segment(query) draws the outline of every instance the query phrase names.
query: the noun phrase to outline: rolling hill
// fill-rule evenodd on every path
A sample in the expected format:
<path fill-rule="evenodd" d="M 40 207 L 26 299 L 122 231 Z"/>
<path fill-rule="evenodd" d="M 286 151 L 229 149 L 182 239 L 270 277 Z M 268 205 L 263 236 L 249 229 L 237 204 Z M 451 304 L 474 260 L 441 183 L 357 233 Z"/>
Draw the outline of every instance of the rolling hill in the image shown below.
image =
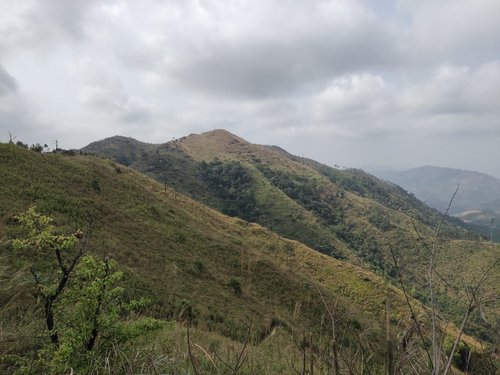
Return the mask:
<path fill-rule="evenodd" d="M 1 262 L 0 313 L 3 323 L 0 338 L 1 369 L 10 373 L 18 363 L 26 363 L 40 347 L 46 345 L 46 338 L 38 334 L 41 330 L 41 311 L 33 297 L 35 293 L 29 268 L 33 255 L 13 249 L 10 240 L 18 234 L 14 217 L 34 204 L 41 211 L 53 217 L 60 230 L 72 231 L 76 228 L 85 228 L 89 217 L 93 218 L 93 230 L 88 242 L 89 253 L 114 258 L 125 275 L 124 286 L 130 298 L 147 297 L 153 302 L 142 314 L 164 321 L 174 321 L 187 302 L 193 308 L 195 341 L 206 347 L 197 352 L 199 362 L 211 369 L 218 364 L 208 353 L 226 350 L 228 358 L 249 331 L 252 337 L 248 352 L 254 355 L 247 362 L 241 373 L 280 373 L 290 371 L 293 361 L 302 355 L 315 358 L 317 371 L 329 361 L 330 350 L 322 358 L 323 342 L 329 347 L 332 337 L 325 333 L 329 310 L 333 311 L 337 327 L 339 351 L 345 356 L 343 363 L 358 359 L 374 373 L 383 373 L 385 359 L 385 299 L 389 296 L 394 336 L 411 324 L 403 293 L 380 277 L 366 270 L 315 251 L 298 242 L 285 239 L 259 225 L 223 215 L 136 171 L 108 160 L 90 156 L 36 153 L 14 145 L 0 145 L 0 254 Z M 109 361 L 123 365 L 125 352 L 133 356 L 168 353 L 169 360 L 159 364 L 169 371 L 186 371 L 190 366 L 178 351 L 187 342 L 182 327 L 174 323 L 157 333 L 141 338 L 107 357 Z M 482 253 L 483 257 L 475 257 L 472 250 L 469 255 L 476 267 L 482 267 L 481 259 L 487 259 L 486 248 L 478 248 L 474 242 L 468 242 L 470 249 Z M 350 247 L 332 233 L 332 242 L 349 257 Z M 314 174 L 310 166 L 290 164 L 326 184 L 327 180 Z M 425 325 L 426 308 L 413 300 L 412 304 Z M 354 202 L 382 206 L 341 190 Z M 287 204 L 306 216 L 308 212 L 291 197 Z M 188 164 L 196 162 L 194 157 L 176 150 L 176 155 Z M 247 183 L 237 167 L 238 187 Z M 276 154 L 266 150 L 262 155 L 270 159 L 281 158 Z M 143 356 L 144 361 L 158 367 L 158 362 Z M 41 259 L 44 266 L 50 267 L 49 259 Z M 477 345 L 472 338 L 465 338 L 470 345 Z M 315 216 L 311 213 L 305 218 L 314 222 Z M 263 189 L 271 189 L 273 185 L 269 182 Z M 301 344 L 307 335 L 309 344 Z M 276 190 L 276 197 L 285 200 Z M 393 215 L 404 215 L 396 210 Z"/>
<path fill-rule="evenodd" d="M 450 213 L 455 214 L 475 208 L 485 208 L 491 202 L 500 199 L 500 180 L 488 175 L 481 173 L 456 169 L 431 166 L 425 166 L 400 172 L 392 171 L 382 172 L 378 173 L 381 177 L 401 186 L 429 205 L 441 211 L 445 210 L 454 191 L 459 184 L 460 188 L 451 208 Z"/>
<path fill-rule="evenodd" d="M 129 166 L 154 178 L 159 182 L 229 215 L 257 223 L 287 238 L 299 241 L 320 252 L 368 269 L 397 284 L 397 274 L 389 249 L 393 249 L 412 294 L 423 302 L 428 302 L 427 285 L 428 258 L 426 252 L 442 214 L 430 208 L 398 186 L 378 179 L 360 170 L 338 170 L 308 159 L 296 157 L 275 146 L 264 146 L 252 144 L 224 130 L 217 130 L 197 135 L 193 134 L 164 144 L 148 145 L 137 154 L 136 160 L 129 160 Z M 469 278 L 484 269 L 498 257 L 487 242 L 477 242 L 478 235 L 465 229 L 459 220 L 447 217 L 440 233 L 437 267 L 441 274 L 454 282 L 442 284 L 440 304 L 446 316 L 458 322 L 462 313 L 460 305 L 463 299 L 461 277 Z M 114 137 L 88 145 L 83 151 L 118 160 L 113 151 L 121 137 Z M 484 339 L 493 340 L 491 327 L 485 325 L 477 314 L 470 330 Z M 491 314 L 496 315 L 494 308 L 489 310 Z M 490 290 L 496 289 L 491 282 Z"/>
<path fill-rule="evenodd" d="M 29 357 L 34 349 L 44 341 L 36 338 L 41 326 L 35 323 L 42 312 L 33 303 L 33 290 L 28 267 L 32 257 L 29 253 L 15 252 L 9 240 L 16 236 L 16 226 L 12 218 L 32 205 L 54 218 L 58 226 L 71 230 L 85 227 L 89 215 L 93 217 L 94 224 L 88 247 L 91 253 L 114 258 L 126 275 L 124 285 L 133 297 L 149 297 L 153 302 L 145 314 L 163 320 L 175 320 L 180 304 L 188 302 L 193 308 L 198 337 L 203 340 L 210 335 L 242 341 L 250 324 L 256 352 L 259 343 L 278 327 L 284 332 L 275 338 L 293 343 L 298 332 L 308 332 L 322 338 L 322 326 L 326 314 L 323 299 L 332 307 L 335 300 L 335 312 L 346 350 L 355 343 L 356 337 L 363 332 L 372 353 L 371 367 L 383 368 L 383 342 L 385 299 L 390 296 L 394 322 L 409 322 L 402 293 L 377 276 L 362 269 L 321 254 L 297 242 L 284 239 L 265 228 L 236 218 L 230 218 L 174 191 L 131 169 L 96 157 L 36 153 L 13 145 L 0 145 L 0 198 L 0 252 L 3 282 L 0 291 L 0 312 L 3 322 L 0 343 L 1 363 L 8 364 L 23 353 Z"/>
<path fill-rule="evenodd" d="M 500 184 L 500 180 L 487 174 L 457 169 L 425 166 L 400 172 L 392 171 L 382 171 L 376 174 L 383 178 L 401 186 L 432 207 L 444 212 L 455 189 L 460 186 L 459 190 L 450 209 L 450 213 L 467 223 L 472 224 L 486 236 L 490 236 L 490 229 L 493 229 L 494 240 L 500 241 Z M 490 228 L 492 219 L 494 219 L 492 228 Z"/>

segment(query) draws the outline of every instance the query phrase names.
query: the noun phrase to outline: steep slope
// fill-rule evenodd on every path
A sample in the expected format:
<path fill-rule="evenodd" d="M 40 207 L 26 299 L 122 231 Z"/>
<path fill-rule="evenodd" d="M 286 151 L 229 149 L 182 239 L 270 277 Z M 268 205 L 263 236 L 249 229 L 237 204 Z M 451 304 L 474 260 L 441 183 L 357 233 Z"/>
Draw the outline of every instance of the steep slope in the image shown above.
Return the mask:
<path fill-rule="evenodd" d="M 396 271 L 389 249 L 392 248 L 399 262 L 399 266 L 412 293 L 423 301 L 428 301 L 427 280 L 428 257 L 425 244 L 430 244 L 441 216 L 437 211 L 431 209 L 400 188 L 357 170 L 340 171 L 303 158 L 295 157 L 276 147 L 253 145 L 224 130 L 217 130 L 198 135 L 192 135 L 159 146 L 131 165 L 170 186 L 225 213 L 258 223 L 286 237 L 297 240 L 326 254 L 368 267 L 396 282 Z M 471 280 L 498 257 L 488 244 L 469 240 L 475 236 L 447 219 L 441 229 L 440 236 L 437 267 L 440 273 L 450 276 L 450 282 L 440 284 L 440 305 L 447 316 L 459 321 L 462 312 L 463 296 L 461 289 L 461 277 Z M 478 314 L 474 316 L 473 331 L 484 338 L 493 339 L 491 328 L 484 324 Z M 498 290 L 493 281 L 488 286 L 491 293 Z M 495 309 L 490 306 L 489 313 L 496 314 Z M 469 259 L 469 264 L 462 265 L 463 259 Z"/>
<path fill-rule="evenodd" d="M 363 197 L 369 198 L 383 205 L 392 209 L 405 212 L 413 217 L 414 219 L 431 226 L 436 224 L 437 220 L 441 217 L 440 213 L 428 206 L 418 199 L 412 194 L 392 182 L 381 180 L 360 169 L 346 169 L 340 170 L 317 162 L 313 160 L 302 157 L 295 156 L 276 146 L 270 146 L 268 147 L 286 156 L 301 163 L 308 165 L 326 177 L 332 182 L 343 188 Z M 447 218 L 451 222 L 456 225 L 461 225 L 460 221 Z"/>
<path fill-rule="evenodd" d="M 236 161 L 243 154 L 252 162 L 260 163 L 256 150 L 261 150 L 260 146 L 255 146 L 225 131 L 215 131 L 204 134 L 202 138 L 194 135 L 160 145 L 150 152 L 145 152 L 132 163 L 131 167 L 149 175 L 182 193 L 186 194 L 227 214 L 259 223 L 289 238 L 295 239 L 326 253 L 332 253 L 341 258 L 352 257 L 352 253 L 346 249 L 345 244 L 318 222 L 317 218 L 299 204 L 272 185 L 270 181 L 261 178 L 261 173 L 255 169 L 251 170 L 240 164 L 228 165 L 225 171 L 221 163 L 209 164 L 202 164 L 203 158 L 199 154 L 205 154 L 206 161 L 223 160 L 225 165 L 230 160 Z M 252 182 L 247 186 L 231 186 L 229 174 L 235 175 L 239 172 Z M 277 164 L 287 160 L 269 151 L 267 157 Z M 106 152 L 95 152 L 105 157 L 111 156 Z M 222 169 L 217 173 L 211 173 L 211 169 L 215 170 Z M 83 148 L 83 152 L 90 152 L 89 148 Z M 94 147 L 98 148 L 99 142 L 95 142 Z M 225 178 L 219 172 L 228 174 Z M 194 148 L 192 152 L 185 147 Z M 246 195 L 243 188 L 248 188 Z M 118 161 L 117 156 L 111 159 Z M 304 166 L 303 170 L 310 170 Z"/>
<path fill-rule="evenodd" d="M 1 353 L 19 354 L 31 346 L 30 332 L 23 328 L 23 336 L 18 335 L 17 326 L 22 317 L 29 319 L 32 302 L 29 271 L 27 267 L 33 257 L 28 253 L 14 252 L 8 240 L 17 233 L 14 216 L 34 204 L 43 212 L 55 218 L 58 225 L 68 229 L 85 228 L 90 215 L 94 222 L 88 250 L 96 254 L 112 256 L 126 273 L 126 285 L 132 297 L 147 296 L 154 301 L 147 313 L 158 318 L 169 319 L 175 318 L 184 299 L 193 306 L 198 329 L 214 331 L 226 336 L 241 340 L 251 321 L 256 343 L 277 326 L 283 327 L 293 340 L 295 332 L 310 332 L 321 335 L 325 314 L 324 302 L 335 307 L 339 330 L 343 333 L 344 346 L 354 345 L 361 332 L 372 352 L 372 369 L 383 368 L 383 343 L 385 299 L 389 295 L 395 324 L 407 324 L 408 314 L 402 293 L 372 273 L 316 252 L 297 242 L 283 239 L 263 227 L 220 214 L 130 169 L 99 158 L 84 156 L 65 156 L 58 154 L 40 154 L 11 145 L 0 145 L 0 252 L 3 280 L 29 280 L 23 283 L 0 287 L 0 313 L 4 322 L 11 322 L 1 334 L 9 340 L 0 342 Z M 35 309 L 31 319 L 38 317 L 41 311 Z M 419 305 L 415 305 L 419 312 L 425 311 Z"/>

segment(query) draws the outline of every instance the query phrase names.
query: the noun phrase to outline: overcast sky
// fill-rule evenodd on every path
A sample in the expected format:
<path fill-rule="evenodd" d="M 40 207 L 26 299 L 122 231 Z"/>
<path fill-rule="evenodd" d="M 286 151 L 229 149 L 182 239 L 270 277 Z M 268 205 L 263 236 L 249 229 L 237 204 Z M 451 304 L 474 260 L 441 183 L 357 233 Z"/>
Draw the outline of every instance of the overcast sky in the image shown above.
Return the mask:
<path fill-rule="evenodd" d="M 247 0 L 148 0 L 134 1 L 112 0 L 0 0 L 0 141 L 7 141 L 9 130 L 21 141 L 51 144 L 56 138 L 63 148 L 80 148 L 92 141 L 119 134 L 154 143 L 160 143 L 192 133 L 224 128 L 254 143 L 276 144 L 292 152 L 334 165 L 370 168 L 405 168 L 428 164 L 477 170 L 500 177 L 500 0 L 494 0 Z"/>

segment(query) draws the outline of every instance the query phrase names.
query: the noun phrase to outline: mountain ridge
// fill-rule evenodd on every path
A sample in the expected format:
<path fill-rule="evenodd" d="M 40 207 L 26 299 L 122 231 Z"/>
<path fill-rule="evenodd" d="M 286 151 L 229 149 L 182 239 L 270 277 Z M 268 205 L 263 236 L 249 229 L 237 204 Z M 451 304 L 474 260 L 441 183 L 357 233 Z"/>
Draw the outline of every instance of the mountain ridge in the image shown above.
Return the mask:
<path fill-rule="evenodd" d="M 243 340 L 248 323 L 252 326 L 252 334 L 256 341 L 268 334 L 273 327 L 282 327 L 289 340 L 294 340 L 294 331 L 321 334 L 325 312 L 323 299 L 333 306 L 339 316 L 337 324 L 344 333 L 347 348 L 356 343 L 356 335 L 363 333 L 373 349 L 372 368 L 383 368 L 384 344 L 385 299 L 390 296 L 394 321 L 408 323 L 408 314 L 403 293 L 376 275 L 359 267 L 323 255 L 298 242 L 284 239 L 264 227 L 226 216 L 174 191 L 130 168 L 93 156 L 66 156 L 58 154 L 43 155 L 12 145 L 0 145 L 1 176 L 3 183 L 0 187 L 0 257 L 2 261 L 1 278 L 7 281 L 8 288 L 0 287 L 0 315 L 5 322 L 12 322 L 1 335 L 8 335 L 9 341 L 0 341 L 0 356 L 5 353 L 18 355 L 24 351 L 30 352 L 33 341 L 21 339 L 19 328 L 37 338 L 37 345 L 44 345 L 43 336 L 37 335 L 39 311 L 32 303 L 29 283 L 16 284 L 16 280 L 29 278 L 30 254 L 13 252 L 9 239 L 16 235 L 16 226 L 13 217 L 35 203 L 42 212 L 51 215 L 62 228 L 83 227 L 90 213 L 96 225 L 88 244 L 90 253 L 115 259 L 126 275 L 126 285 L 132 296 L 152 298 L 153 304 L 147 309 L 147 315 L 162 319 L 175 319 L 184 303 L 189 303 L 195 313 L 196 328 L 200 331 L 215 332 L 236 340 Z M 19 326 L 18 313 L 31 318 L 30 324 Z M 424 314 L 425 308 L 413 300 L 413 307 Z M 472 345 L 479 344 L 471 338 L 465 338 Z"/>
<path fill-rule="evenodd" d="M 212 151 L 200 147 L 200 139 L 186 139 L 144 149 L 142 144 L 122 138 L 110 139 L 116 144 L 132 145 L 136 159 L 128 167 L 103 157 L 61 152 L 39 153 L 11 144 L 0 144 L 0 258 L 1 262 L 0 317 L 8 323 L 0 334 L 0 357 L 9 361 L 22 355 L 34 359 L 35 350 L 46 344 L 41 327 L 40 310 L 32 303 L 33 285 L 19 280 L 30 280 L 29 267 L 32 255 L 14 251 L 10 240 L 20 234 L 14 217 L 35 203 L 40 211 L 53 217 L 60 231 L 70 233 L 76 228 L 84 228 L 90 216 L 95 224 L 88 251 L 96 256 L 115 259 L 125 274 L 124 286 L 132 298 L 147 297 L 153 302 L 142 314 L 163 321 L 175 321 L 176 335 L 164 330 L 157 336 L 142 336 L 140 343 L 119 349 L 133 356 L 145 349 L 181 347 L 185 348 L 187 331 L 182 337 L 181 313 L 189 306 L 193 319 L 193 334 L 205 338 L 206 348 L 215 357 L 212 339 L 232 340 L 232 348 L 251 334 L 248 350 L 260 353 L 247 374 L 269 362 L 270 355 L 276 362 L 273 373 L 288 373 L 291 365 L 282 358 L 300 358 L 303 339 L 314 340 L 316 361 L 322 361 L 321 350 L 326 350 L 324 360 L 329 364 L 332 339 L 324 326 L 333 312 L 341 338 L 339 349 L 348 358 L 359 361 L 376 373 L 383 373 L 385 360 L 386 298 L 390 303 L 390 321 L 395 336 L 412 323 L 407 304 L 412 305 L 422 329 L 429 329 L 429 309 L 411 297 L 429 303 L 419 285 L 418 275 L 427 266 L 419 260 L 416 235 L 408 236 L 413 223 L 425 242 L 432 233 L 431 227 L 407 215 L 418 216 L 417 208 L 370 188 L 375 180 L 358 172 L 342 175 L 345 187 L 332 183 L 329 168 L 321 174 L 311 166 L 256 146 L 244 146 L 223 134 L 226 143 L 218 148 L 231 151 L 211 160 Z M 490 262 L 493 245 L 461 238 L 465 233 L 446 223 L 447 232 L 436 245 L 436 269 L 441 277 L 474 280 Z M 455 319 L 463 314 L 464 295 L 455 293 L 456 284 L 444 285 L 437 279 L 435 289 L 440 308 Z M 322 242 L 316 243 L 323 254 L 297 241 L 284 238 L 265 227 L 237 217 L 246 213 L 261 221 L 265 218 L 292 237 L 331 242 L 325 248 Z M 390 248 L 401 264 L 409 299 L 391 281 L 385 251 Z M 207 199 L 216 208 L 234 213 L 231 218 L 181 193 L 192 188 L 193 196 Z M 480 338 L 491 340 L 474 316 L 469 331 Z M 482 296 L 487 300 L 498 293 L 498 285 L 488 278 Z M 119 157 L 132 155 L 118 147 L 107 147 L 105 152 L 116 152 Z M 456 336 L 456 328 L 443 322 L 444 335 Z M 479 348 L 481 344 L 471 336 L 463 338 L 470 348 Z M 481 312 L 488 320 L 496 315 L 486 304 Z M 448 265 L 454 258 L 467 265 L 460 270 Z M 332 258 L 332 250 L 343 252 L 347 262 Z M 395 205 L 396 210 L 372 199 L 371 195 Z M 355 358 L 360 349 L 369 353 L 365 360 Z M 209 359 L 200 355 L 199 360 L 212 369 Z M 50 259 L 36 257 L 50 269 Z M 413 345 L 420 345 L 418 337 L 413 334 Z M 156 181 L 141 172 L 139 168 L 156 177 Z M 352 185 L 358 189 L 356 193 L 345 188 Z M 268 349 L 260 352 L 263 341 Z M 377 273 L 365 269 L 371 265 Z"/>
<path fill-rule="evenodd" d="M 288 238 L 302 242 L 316 250 L 370 269 L 396 282 L 395 271 L 388 246 L 393 246 L 401 268 L 408 276 L 417 296 L 425 302 L 426 276 L 425 258 L 420 257 L 420 237 L 432 241 L 433 232 L 442 217 L 441 213 L 426 206 L 399 186 L 382 181 L 360 170 L 339 170 L 311 160 L 295 156 L 278 147 L 254 145 L 226 131 L 219 130 L 184 137 L 161 145 L 136 160 L 131 167 L 143 172 L 176 190 L 227 214 L 258 223 Z M 452 270 L 447 268 L 447 254 L 454 254 L 452 259 L 468 259 L 480 270 L 479 264 L 487 264 L 494 256 L 484 244 L 473 245 L 485 249 L 471 255 L 463 250 L 470 247 L 470 237 L 478 238 L 475 233 L 465 230 L 461 221 L 446 217 L 442 230 L 440 272 L 452 277 Z M 459 295 L 447 296 L 453 300 L 448 310 L 458 312 Z M 481 335 L 489 335 L 483 329 Z"/>
<path fill-rule="evenodd" d="M 453 168 L 445 168 L 433 166 L 424 166 L 400 172 L 378 172 L 380 176 L 395 183 L 412 192 L 420 199 L 426 202 L 431 206 L 444 212 L 454 191 L 458 186 L 458 191 L 449 210 L 451 214 L 474 226 L 486 236 L 490 237 L 490 231 L 493 230 L 494 238 L 500 241 L 500 203 L 500 180 L 484 173 Z"/>
<path fill-rule="evenodd" d="M 500 180 L 487 174 L 474 171 L 470 171 L 454 168 L 447 168 L 432 166 L 423 166 L 399 172 L 392 171 L 378 173 L 382 177 L 395 183 L 410 191 L 416 195 L 428 201 L 442 211 L 446 208 L 448 203 L 455 188 L 460 185 L 458 194 L 451 209 L 451 213 L 458 213 L 464 211 L 472 205 L 479 207 L 494 201 L 500 199 Z M 443 194 L 442 189 L 446 189 L 446 193 L 452 193 L 450 194 Z"/>

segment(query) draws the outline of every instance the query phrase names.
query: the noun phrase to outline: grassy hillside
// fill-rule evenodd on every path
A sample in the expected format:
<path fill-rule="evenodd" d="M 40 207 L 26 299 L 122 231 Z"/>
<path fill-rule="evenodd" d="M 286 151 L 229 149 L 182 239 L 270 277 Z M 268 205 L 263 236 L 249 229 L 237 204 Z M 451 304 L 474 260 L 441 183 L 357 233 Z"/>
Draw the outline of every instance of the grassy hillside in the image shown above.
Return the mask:
<path fill-rule="evenodd" d="M 13 250 L 9 240 L 19 234 L 14 217 L 35 203 L 40 211 L 55 218 L 58 227 L 68 232 L 85 227 L 89 216 L 95 221 L 88 245 L 90 253 L 115 259 L 125 274 L 124 285 L 128 298 L 150 297 L 152 304 L 140 313 L 168 322 L 179 318 L 186 304 L 192 307 L 194 316 L 193 341 L 203 349 L 197 350 L 198 362 L 211 373 L 224 364 L 210 357 L 219 350 L 226 350 L 228 358 L 236 356 L 250 327 L 251 338 L 248 349 L 251 356 L 241 373 L 255 373 L 256 369 L 270 373 L 286 373 L 300 364 L 300 357 L 316 358 L 316 373 L 327 372 L 332 338 L 328 330 L 329 310 L 335 317 L 339 350 L 345 356 L 344 363 L 350 359 L 358 365 L 369 366 L 373 374 L 384 371 L 385 300 L 389 295 L 394 338 L 411 324 L 407 307 L 401 292 L 373 273 L 316 252 L 298 242 L 283 239 L 266 228 L 235 218 L 229 218 L 131 169 L 97 157 L 37 153 L 11 145 L 0 145 L 0 179 L 0 239 L 1 275 L 0 302 L 3 325 L 0 337 L 0 348 L 5 370 L 11 371 L 20 360 L 47 344 L 46 338 L 38 336 L 42 329 L 42 312 L 33 299 L 35 293 L 29 269 L 33 254 Z M 192 371 L 185 352 L 185 328 L 174 322 L 157 331 L 126 344 L 107 359 L 129 369 L 135 364 L 119 353 L 134 353 L 152 366 L 156 363 L 151 356 L 168 354 L 171 359 L 161 368 L 183 372 Z M 425 324 L 426 309 L 413 301 L 414 307 Z M 239 184 L 245 186 L 249 180 L 239 177 Z M 304 173 L 312 173 L 308 166 L 302 166 Z M 478 345 L 472 338 L 466 338 L 470 345 Z M 302 206 L 290 198 L 291 205 Z M 270 182 L 265 189 L 276 188 Z M 259 169 L 250 172 L 258 176 Z"/>
<path fill-rule="evenodd" d="M 251 324 L 252 351 L 257 353 L 247 366 L 263 366 L 266 361 L 257 359 L 265 352 L 261 345 L 273 333 L 269 344 L 277 358 L 279 347 L 288 354 L 301 353 L 294 343 L 303 335 L 314 337 L 320 351 L 320 340 L 328 340 L 323 328 L 327 314 L 324 302 L 334 310 L 344 351 L 355 350 L 361 334 L 370 356 L 369 362 L 375 374 L 384 367 L 384 317 L 386 296 L 390 297 L 395 333 L 408 323 L 408 314 L 401 292 L 370 272 L 318 253 L 297 242 L 286 240 L 258 225 L 222 215 L 130 169 L 96 157 L 36 153 L 13 145 L 0 145 L 0 250 L 1 264 L 0 313 L 4 323 L 0 336 L 0 353 L 6 366 L 11 366 L 19 355 L 29 356 L 41 345 L 48 344 L 36 334 L 41 330 L 42 311 L 33 304 L 34 289 L 28 267 L 34 254 L 13 250 L 10 240 L 19 233 L 13 217 L 35 204 L 41 212 L 53 216 L 58 227 L 72 232 L 77 228 L 85 228 L 89 215 L 95 221 L 88 245 L 90 253 L 115 259 L 126 276 L 124 282 L 129 298 L 149 297 L 153 304 L 141 313 L 163 320 L 177 319 L 182 304 L 189 303 L 194 312 L 195 335 L 201 343 L 216 337 L 226 343 L 226 349 L 242 340 Z M 151 342 L 163 342 L 173 329 L 168 351 L 186 344 L 178 328 L 164 328 Z M 273 342 L 287 340 L 289 349 Z M 48 259 L 42 260 L 47 268 L 51 266 Z M 159 349 L 146 345 L 152 352 Z M 422 308 L 415 304 L 417 310 L 423 312 Z M 275 328 L 282 334 L 274 335 Z"/>
<path fill-rule="evenodd" d="M 382 181 L 359 170 L 338 170 L 308 159 L 296 157 L 277 147 L 254 145 L 224 130 L 217 130 L 198 135 L 192 135 L 155 147 L 131 164 L 132 167 L 146 173 L 167 185 L 229 215 L 256 222 L 288 238 L 297 240 L 323 253 L 372 270 L 397 284 L 396 270 L 388 247 L 392 245 L 406 282 L 413 295 L 427 303 L 427 278 L 428 258 L 421 239 L 430 244 L 442 214 L 430 208 L 396 185 Z M 458 269 L 468 271 L 470 267 L 462 261 L 468 258 L 472 264 L 478 264 L 478 272 L 496 260 L 498 255 L 487 243 L 478 241 L 478 235 L 463 228 L 456 219 L 447 218 L 441 228 L 438 270 L 443 273 Z M 445 282 L 440 286 L 442 295 L 440 305 L 447 317 L 459 322 L 461 316 L 462 282 L 459 277 L 451 277 L 452 290 Z M 494 340 L 493 330 L 476 314 L 472 331 L 483 338 Z M 116 141 L 112 138 L 101 142 L 105 149 Z M 100 142 L 93 144 L 93 150 L 98 152 Z M 470 255 L 467 249 L 471 247 L 477 249 Z M 468 277 L 472 279 L 477 273 L 468 272 Z M 494 307 L 485 308 L 493 313 Z M 105 152 L 106 158 L 113 155 Z"/>

